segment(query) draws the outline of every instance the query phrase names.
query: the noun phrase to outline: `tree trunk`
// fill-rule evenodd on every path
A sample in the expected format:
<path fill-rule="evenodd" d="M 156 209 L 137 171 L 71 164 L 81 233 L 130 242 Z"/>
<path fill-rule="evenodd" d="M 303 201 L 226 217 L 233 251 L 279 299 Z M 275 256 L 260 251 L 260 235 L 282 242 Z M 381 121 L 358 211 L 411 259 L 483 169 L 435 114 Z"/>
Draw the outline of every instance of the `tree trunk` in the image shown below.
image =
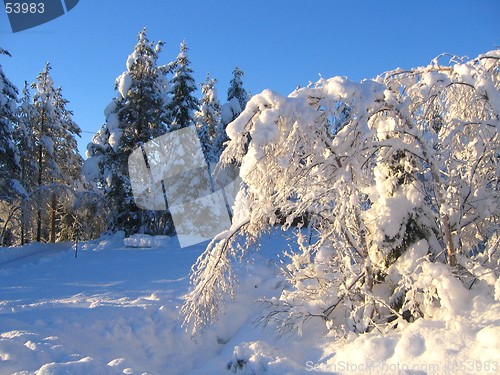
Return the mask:
<path fill-rule="evenodd" d="M 24 198 L 21 203 L 21 242 L 21 246 L 24 246 L 25 244 L 25 215 Z"/>
<path fill-rule="evenodd" d="M 456 254 L 453 242 L 450 225 L 449 222 L 449 218 L 447 214 L 443 214 L 442 217 L 442 224 L 444 232 L 446 248 L 448 257 L 448 260 L 450 267 L 454 267 L 457 265 Z"/>
<path fill-rule="evenodd" d="M 50 240 L 51 244 L 56 242 L 56 216 L 57 200 L 56 193 L 54 192 L 52 193 L 51 208 L 51 212 L 50 221 L 51 225 Z"/>
<path fill-rule="evenodd" d="M 449 221 L 449 217 L 445 209 L 445 199 L 442 190 L 442 186 L 440 180 L 439 172 L 434 164 L 435 163 L 430 163 L 432 173 L 435 184 L 435 192 L 439 205 L 439 210 L 441 229 L 443 231 L 444 239 L 444 243 L 447 253 L 449 267 L 455 267 L 457 264 L 456 256 L 456 252 L 454 247 L 450 224 Z"/>
<path fill-rule="evenodd" d="M 41 143 L 40 142 L 38 153 L 38 187 L 40 188 L 42 185 L 42 177 L 43 155 L 43 148 Z M 37 242 L 41 242 L 42 230 L 41 231 L 42 225 L 42 215 L 40 205 L 40 201 L 38 201 L 37 204 L 38 207 L 37 212 L 37 233 L 36 240 Z M 41 194 L 37 193 L 39 199 L 40 199 L 39 195 Z"/>
<path fill-rule="evenodd" d="M 41 225 L 42 221 L 41 214 L 41 210 L 42 209 L 38 208 L 37 215 L 37 233 L 36 240 L 37 242 L 41 242 Z"/>

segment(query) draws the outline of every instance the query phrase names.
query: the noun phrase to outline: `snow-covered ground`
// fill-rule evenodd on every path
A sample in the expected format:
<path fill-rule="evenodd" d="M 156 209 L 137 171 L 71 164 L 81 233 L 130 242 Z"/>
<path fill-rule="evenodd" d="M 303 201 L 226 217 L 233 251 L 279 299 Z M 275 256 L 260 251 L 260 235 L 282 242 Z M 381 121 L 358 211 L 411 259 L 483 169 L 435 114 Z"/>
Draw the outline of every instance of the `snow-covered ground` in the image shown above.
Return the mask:
<path fill-rule="evenodd" d="M 189 269 L 204 249 L 207 243 L 180 249 L 175 237 L 125 239 L 118 235 L 80 244 L 76 259 L 73 244 L 31 245 L 18 249 L 0 249 L 0 374 L 120 374 L 277 374 L 339 373 L 346 374 L 366 373 L 379 374 L 491 374 L 500 373 L 500 303 L 489 295 L 478 295 L 466 290 L 438 265 L 434 271 L 436 288 L 446 288 L 450 298 L 432 320 L 422 319 L 404 328 L 385 335 L 378 332 L 343 338 L 329 337 L 322 323 L 311 321 L 300 336 L 275 337 L 271 329 L 254 325 L 264 308 L 256 300 L 262 297 L 279 296 L 283 287 L 283 279 L 277 270 L 278 254 L 286 248 L 285 235 L 276 232 L 262 240 L 261 252 L 252 256 L 253 260 L 237 266 L 240 282 L 235 301 L 228 304 L 226 314 L 202 336 L 194 339 L 181 328 L 178 312 L 184 294 L 189 290 Z"/>
<path fill-rule="evenodd" d="M 218 358 L 228 342 L 249 319 L 254 310 L 252 299 L 246 297 L 232 306 L 217 333 L 213 330 L 196 342 L 180 327 L 177 309 L 182 302 L 182 296 L 188 289 L 190 267 L 206 247 L 206 243 L 182 249 L 174 237 L 126 239 L 115 237 L 81 244 L 76 259 L 73 244 L 53 245 L 32 245 L 16 249 L 0 249 L 0 301 L 0 374 L 20 373 L 57 374 L 61 373 L 84 374 L 129 373 L 170 374 L 203 373 L 220 373 L 231 359 L 232 350 Z M 274 278 L 274 273 L 265 267 L 259 267 L 245 281 L 255 284 L 249 294 L 260 295 L 259 284 Z"/>

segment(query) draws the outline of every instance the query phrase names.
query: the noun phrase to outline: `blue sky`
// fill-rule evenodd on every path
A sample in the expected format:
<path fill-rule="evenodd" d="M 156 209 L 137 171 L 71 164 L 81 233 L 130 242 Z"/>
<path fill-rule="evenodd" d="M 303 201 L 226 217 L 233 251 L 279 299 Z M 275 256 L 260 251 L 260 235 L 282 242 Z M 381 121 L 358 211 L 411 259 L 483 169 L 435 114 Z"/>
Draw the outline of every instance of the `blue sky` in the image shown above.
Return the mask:
<path fill-rule="evenodd" d="M 114 96 L 114 81 L 125 69 L 125 61 L 135 45 L 137 33 L 146 25 L 150 40 L 166 42 L 159 63 L 167 63 L 176 57 L 181 40 L 185 39 L 190 49 L 189 55 L 197 82 L 202 82 L 208 72 L 218 80 L 219 99 L 224 102 L 233 67 L 238 66 L 245 72 L 244 83 L 246 89 L 255 95 L 267 87 L 286 95 L 296 87 L 318 79 L 320 74 L 325 78 L 340 75 L 356 80 L 373 77 L 384 71 L 398 67 L 407 68 L 425 65 L 434 57 L 443 52 L 472 57 L 498 47 L 500 43 L 500 0 L 412 1 L 256 0 L 251 1 L 199 0 L 80 0 L 79 4 L 69 13 L 44 25 L 18 33 L 12 33 L 5 13 L 0 13 L 0 46 L 12 54 L 12 58 L 0 57 L 0 62 L 7 76 L 20 88 L 25 80 L 32 82 L 48 60 L 53 65 L 52 75 L 57 86 L 61 86 L 75 119 L 84 132 L 79 143 L 81 152 L 104 121 L 103 110 Z"/>

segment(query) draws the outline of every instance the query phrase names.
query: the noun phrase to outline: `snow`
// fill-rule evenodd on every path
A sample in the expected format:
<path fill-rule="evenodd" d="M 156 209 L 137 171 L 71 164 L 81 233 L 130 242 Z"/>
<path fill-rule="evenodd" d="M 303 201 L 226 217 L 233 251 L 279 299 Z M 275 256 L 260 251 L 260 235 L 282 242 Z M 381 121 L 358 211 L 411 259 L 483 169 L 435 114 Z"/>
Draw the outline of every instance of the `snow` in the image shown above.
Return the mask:
<path fill-rule="evenodd" d="M 40 140 L 47 153 L 51 155 L 54 154 L 54 143 L 53 139 L 49 136 L 45 135 L 43 135 Z"/>
<path fill-rule="evenodd" d="M 164 236 L 153 236 L 145 234 L 135 234 L 123 240 L 126 247 L 137 248 L 153 248 L 166 247 L 174 240 L 172 237 Z"/>
<path fill-rule="evenodd" d="M 112 368 L 106 364 L 114 361 L 116 373 L 132 367 L 141 372 L 161 373 L 160 368 L 168 369 L 173 357 L 165 354 L 174 344 L 173 332 L 177 330 L 175 306 L 180 303 L 181 291 L 187 288 L 187 274 L 199 251 L 199 247 L 181 252 L 178 246 L 137 250 L 124 247 L 122 237 L 116 236 L 81 245 L 77 259 L 72 251 L 64 251 L 55 256 L 31 264 L 23 260 L 2 266 L 2 278 L 0 312 L 0 351 L 2 359 L 0 363 L 0 373 L 9 373 L 19 371 L 54 373 L 113 373 Z M 119 364 L 119 358 L 125 358 L 124 363 Z"/>
<path fill-rule="evenodd" d="M 111 114 L 112 113 L 117 109 L 117 102 L 116 100 L 112 100 L 106 107 L 104 110 L 104 114 L 107 119 Z"/>
<path fill-rule="evenodd" d="M 110 134 L 109 141 L 110 146 L 112 147 L 114 151 L 117 151 L 120 145 L 120 141 L 122 133 L 120 129 L 116 129 L 115 131 Z"/>
<path fill-rule="evenodd" d="M 122 129 L 120 129 L 120 122 L 118 116 L 118 114 L 113 112 L 109 114 L 109 115 L 106 119 L 106 123 L 108 130 L 110 134 L 108 142 L 114 151 L 117 151 L 120 145 L 120 141 L 122 134 Z"/>
<path fill-rule="evenodd" d="M 235 300 L 228 303 L 227 313 L 202 336 L 191 338 L 180 325 L 178 309 L 189 287 L 188 276 L 190 268 L 207 243 L 181 249 L 176 238 L 137 235 L 124 239 L 122 233 L 79 244 L 78 258 L 74 257 L 74 243 L 56 244 L 33 244 L 18 248 L 0 248 L 0 373 L 47 374 L 120 374 L 195 374 L 218 375 L 226 373 L 259 374 L 302 374 L 319 371 L 323 373 L 415 373 L 424 374 L 447 373 L 497 373 L 500 350 L 500 303 L 485 295 L 478 295 L 462 287 L 445 265 L 424 262 L 419 286 L 436 288 L 442 302 L 442 309 L 437 309 L 433 318 L 421 319 L 411 324 L 399 323 L 400 327 L 388 334 L 375 332 L 360 335 L 350 334 L 343 338 L 325 336 L 325 330 L 312 321 L 305 323 L 302 337 L 294 336 L 277 339 L 269 327 L 265 329 L 253 323 L 263 314 L 263 306 L 255 301 L 261 297 L 278 297 L 283 288 L 283 277 L 276 271 L 277 253 L 286 248 L 285 240 L 291 233 L 274 231 L 261 239 L 261 251 L 253 255 L 252 262 L 243 262 L 235 268 L 240 280 Z M 426 243 L 417 243 L 411 251 L 416 254 L 400 261 L 400 267 L 415 269 L 411 259 L 424 255 Z M 480 366 L 482 370 L 469 371 L 469 366 Z"/>
<path fill-rule="evenodd" d="M 11 179 L 12 187 L 20 196 L 28 197 L 28 194 L 23 185 L 16 179 Z"/>
<path fill-rule="evenodd" d="M 491 80 L 487 80 L 483 78 L 476 82 L 476 88 L 482 93 L 486 96 L 491 104 L 491 107 L 496 109 L 500 108 L 500 93 Z"/>
<path fill-rule="evenodd" d="M 392 281 L 399 282 L 404 275 L 410 275 L 418 271 L 418 267 L 424 261 L 429 249 L 429 246 L 426 240 L 421 240 L 409 248 L 407 252 L 404 254 L 389 268 L 388 273 Z"/>
<path fill-rule="evenodd" d="M 84 162 L 82 169 L 83 173 L 86 178 L 88 182 L 93 181 L 93 180 L 98 178 L 99 174 L 99 164 L 100 164 L 102 160 L 102 156 L 98 155 L 100 156 L 91 157 L 87 157 L 87 158 Z M 88 155 L 89 151 L 87 151 Z"/>
<path fill-rule="evenodd" d="M 122 98 L 126 99 L 129 91 L 133 82 L 132 78 L 128 72 L 125 72 L 117 78 L 117 88 Z"/>
<path fill-rule="evenodd" d="M 242 110 L 240 105 L 238 99 L 234 97 L 230 101 L 226 103 L 221 106 L 221 116 L 222 122 L 226 124 L 230 122 L 234 119 L 235 114 L 239 114 Z"/>
<path fill-rule="evenodd" d="M 129 71 L 133 68 L 132 67 L 137 60 L 138 58 L 138 56 L 136 52 L 135 52 L 131 54 L 130 54 L 127 59 L 126 66 L 128 71 Z"/>
<path fill-rule="evenodd" d="M 29 260 L 31 261 L 40 259 L 40 255 L 47 257 L 48 255 L 57 253 L 64 250 L 68 250 L 71 246 L 71 245 L 67 243 L 53 244 L 46 244 L 35 243 L 26 245 L 21 248 L 15 247 L 4 248 L 0 247 L 0 266 L 2 266 L 0 269 L 0 275 L 8 272 L 3 269 L 2 265 L 10 263 L 18 259 L 25 259 L 24 264 Z"/>

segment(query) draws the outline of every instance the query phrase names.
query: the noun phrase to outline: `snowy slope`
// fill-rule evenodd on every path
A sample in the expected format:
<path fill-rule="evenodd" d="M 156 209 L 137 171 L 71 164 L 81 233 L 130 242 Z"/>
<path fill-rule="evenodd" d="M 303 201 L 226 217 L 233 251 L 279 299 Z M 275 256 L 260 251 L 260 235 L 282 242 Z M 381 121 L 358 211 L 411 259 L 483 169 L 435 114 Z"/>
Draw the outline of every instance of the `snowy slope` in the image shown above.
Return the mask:
<path fill-rule="evenodd" d="M 261 252 L 252 256 L 254 261 L 239 264 L 240 286 L 224 317 L 204 335 L 193 340 L 180 326 L 177 309 L 189 287 L 189 270 L 207 243 L 181 249 L 174 238 L 141 239 L 124 241 L 119 235 L 81 244 L 77 259 L 69 243 L 46 256 L 28 257 L 0 265 L 0 374 L 121 374 L 251 374 L 370 373 L 443 374 L 447 373 L 490 374 L 499 373 L 500 345 L 500 304 L 487 294 L 477 296 L 464 289 L 442 270 L 435 269 L 435 285 L 448 289 L 451 302 L 431 320 L 422 319 L 407 327 L 386 335 L 375 332 L 357 337 L 353 334 L 345 338 L 326 337 L 323 323 L 311 321 L 301 337 L 289 336 L 277 339 L 270 329 L 255 326 L 254 322 L 261 316 L 264 307 L 254 300 L 263 297 L 279 296 L 283 287 L 283 279 L 277 271 L 277 254 L 286 248 L 283 236 L 277 232 L 263 239 Z M 28 247 L 17 251 L 33 251 Z"/>

